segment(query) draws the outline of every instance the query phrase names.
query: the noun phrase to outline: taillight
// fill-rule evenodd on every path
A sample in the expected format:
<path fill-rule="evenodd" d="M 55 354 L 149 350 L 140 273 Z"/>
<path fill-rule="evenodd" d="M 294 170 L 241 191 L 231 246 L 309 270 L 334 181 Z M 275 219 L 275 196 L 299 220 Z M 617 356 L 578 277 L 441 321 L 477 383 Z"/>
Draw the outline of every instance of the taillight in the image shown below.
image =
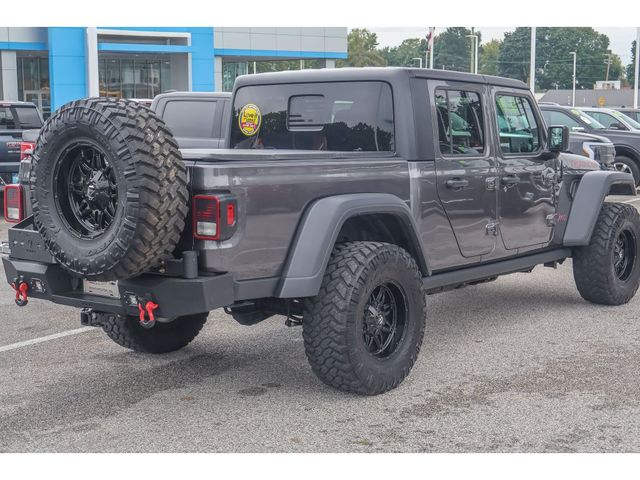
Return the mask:
<path fill-rule="evenodd" d="M 226 194 L 220 195 L 197 195 L 193 197 L 192 207 L 193 223 L 193 234 L 194 238 L 202 240 L 224 240 L 230 238 L 235 230 L 236 224 L 236 212 L 237 202 L 233 196 Z"/>
<path fill-rule="evenodd" d="M 20 147 L 20 159 L 21 161 L 27 158 L 32 155 L 35 148 L 35 142 L 30 142 L 22 141 Z"/>
<path fill-rule="evenodd" d="M 217 240 L 219 236 L 220 212 L 218 198 L 214 196 L 197 195 L 193 197 L 193 233 L 195 238 L 205 240 Z"/>
<path fill-rule="evenodd" d="M 22 187 L 19 185 L 6 185 L 4 191 L 4 215 L 7 222 L 13 223 L 17 223 L 23 220 L 23 204 Z"/>

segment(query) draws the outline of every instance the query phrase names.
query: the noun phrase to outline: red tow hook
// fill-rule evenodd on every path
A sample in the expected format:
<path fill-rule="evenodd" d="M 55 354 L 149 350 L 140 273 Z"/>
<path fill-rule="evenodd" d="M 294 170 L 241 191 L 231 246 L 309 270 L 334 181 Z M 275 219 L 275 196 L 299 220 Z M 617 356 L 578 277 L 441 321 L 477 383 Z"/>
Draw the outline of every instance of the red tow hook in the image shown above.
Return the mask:
<path fill-rule="evenodd" d="M 29 287 L 26 282 L 21 282 L 16 279 L 11 285 L 16 293 L 15 298 L 15 303 L 20 307 L 25 307 L 28 303 L 28 291 Z"/>
<path fill-rule="evenodd" d="M 141 303 L 138 304 L 140 324 L 146 328 L 150 328 L 154 326 L 156 321 L 155 320 L 154 311 L 160 306 L 152 301 L 147 301 L 144 305 Z M 147 317 L 148 315 L 148 321 L 146 317 Z"/>

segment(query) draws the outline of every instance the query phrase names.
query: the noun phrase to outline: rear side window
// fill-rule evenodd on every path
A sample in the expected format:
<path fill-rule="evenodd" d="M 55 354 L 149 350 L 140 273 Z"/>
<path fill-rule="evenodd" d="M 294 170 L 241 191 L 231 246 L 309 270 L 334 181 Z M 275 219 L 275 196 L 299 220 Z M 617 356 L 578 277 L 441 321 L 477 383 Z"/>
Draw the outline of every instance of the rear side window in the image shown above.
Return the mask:
<path fill-rule="evenodd" d="M 162 116 L 163 119 L 170 129 L 175 137 L 188 138 L 213 138 L 217 101 L 195 101 L 173 100 L 166 103 Z"/>
<path fill-rule="evenodd" d="M 353 152 L 394 152 L 394 124 L 391 86 L 383 82 L 331 82 L 325 83 L 291 84 L 252 86 L 240 88 L 235 95 L 231 136 L 231 147 L 239 149 L 284 149 Z"/>
<path fill-rule="evenodd" d="M 42 127 L 42 121 L 36 108 L 32 107 L 10 106 L 0 106 L 0 128 L 9 130 L 12 129 L 38 129 Z"/>
<path fill-rule="evenodd" d="M 485 140 L 482 109 L 479 93 L 455 90 L 436 90 L 436 103 L 440 150 L 443 155 L 465 155 L 474 156 L 481 155 L 485 148 Z"/>
<path fill-rule="evenodd" d="M 540 143 L 538 123 L 535 116 L 529 99 L 525 97 L 513 95 L 496 95 L 497 126 L 499 131 L 500 145 L 503 153 L 530 153 L 538 150 Z"/>

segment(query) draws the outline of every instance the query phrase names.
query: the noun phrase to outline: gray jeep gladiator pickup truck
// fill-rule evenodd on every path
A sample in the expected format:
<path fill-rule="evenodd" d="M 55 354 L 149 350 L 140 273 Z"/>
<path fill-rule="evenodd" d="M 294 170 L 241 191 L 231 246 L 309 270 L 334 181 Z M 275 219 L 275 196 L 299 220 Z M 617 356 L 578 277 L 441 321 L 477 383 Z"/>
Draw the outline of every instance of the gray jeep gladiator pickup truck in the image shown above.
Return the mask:
<path fill-rule="evenodd" d="M 544 125 L 542 115 L 526 85 L 520 81 L 445 71 L 385 68 L 282 72 L 238 77 L 235 85 L 225 149 L 179 149 L 169 129 L 151 110 L 126 100 L 92 99 L 73 101 L 56 112 L 44 125 L 27 171 L 33 214 L 9 230 L 11 253 L 2 262 L 18 305 L 25 306 L 31 297 L 82 308 L 81 323 L 101 327 L 116 343 L 139 352 L 161 353 L 181 349 L 197 336 L 210 311 L 222 307 L 241 324 L 251 325 L 277 314 L 287 316 L 287 325 L 302 325 L 306 354 L 314 372 L 329 386 L 370 396 L 395 388 L 408 374 L 420 351 L 427 312 L 426 295 L 488 281 L 507 273 L 528 272 L 538 265 L 553 267 L 571 257 L 577 290 L 587 301 L 609 305 L 625 304 L 635 295 L 640 279 L 638 260 L 640 218 L 633 206 L 603 201 L 608 194 L 635 195 L 635 184 L 630 174 L 603 170 L 590 158 L 567 154 L 568 128 Z"/>

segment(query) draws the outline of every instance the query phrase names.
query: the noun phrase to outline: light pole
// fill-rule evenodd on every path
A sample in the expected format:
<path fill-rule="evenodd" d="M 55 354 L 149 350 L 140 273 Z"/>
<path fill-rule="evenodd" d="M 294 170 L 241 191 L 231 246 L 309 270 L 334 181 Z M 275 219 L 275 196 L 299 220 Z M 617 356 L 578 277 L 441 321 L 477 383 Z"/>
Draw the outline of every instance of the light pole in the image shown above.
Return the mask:
<path fill-rule="evenodd" d="M 422 69 L 423 67 L 423 59 L 420 57 L 416 57 L 411 60 L 418 60 L 419 62 L 419 68 Z"/>
<path fill-rule="evenodd" d="M 473 38 L 473 44 L 471 45 L 472 49 L 472 56 L 470 64 L 470 70 L 474 73 L 478 74 L 478 35 L 473 34 L 471 35 L 466 35 L 467 38 Z"/>
<path fill-rule="evenodd" d="M 531 92 L 535 94 L 535 79 L 536 45 L 536 27 L 531 27 L 531 34 L 530 57 L 530 86 Z"/>
<path fill-rule="evenodd" d="M 573 57 L 573 73 L 572 77 L 573 81 L 572 90 L 572 106 L 575 107 L 576 85 L 576 71 L 577 55 L 575 51 L 569 53 L 574 56 Z"/>
<path fill-rule="evenodd" d="M 605 61 L 606 67 L 607 65 L 606 70 L 605 82 L 608 82 L 609 78 L 610 67 L 612 62 L 611 57 L 611 51 L 609 51 L 603 55 L 606 57 Z"/>
<path fill-rule="evenodd" d="M 639 61 L 640 55 L 640 27 L 637 28 L 636 37 L 635 64 L 634 85 L 634 108 L 638 108 L 638 101 L 639 83 L 640 59 Z"/>
<path fill-rule="evenodd" d="M 433 69 L 434 65 L 434 55 L 433 51 L 434 49 L 435 31 L 435 27 L 430 27 L 429 40 L 429 60 L 428 64 L 430 69 Z"/>

